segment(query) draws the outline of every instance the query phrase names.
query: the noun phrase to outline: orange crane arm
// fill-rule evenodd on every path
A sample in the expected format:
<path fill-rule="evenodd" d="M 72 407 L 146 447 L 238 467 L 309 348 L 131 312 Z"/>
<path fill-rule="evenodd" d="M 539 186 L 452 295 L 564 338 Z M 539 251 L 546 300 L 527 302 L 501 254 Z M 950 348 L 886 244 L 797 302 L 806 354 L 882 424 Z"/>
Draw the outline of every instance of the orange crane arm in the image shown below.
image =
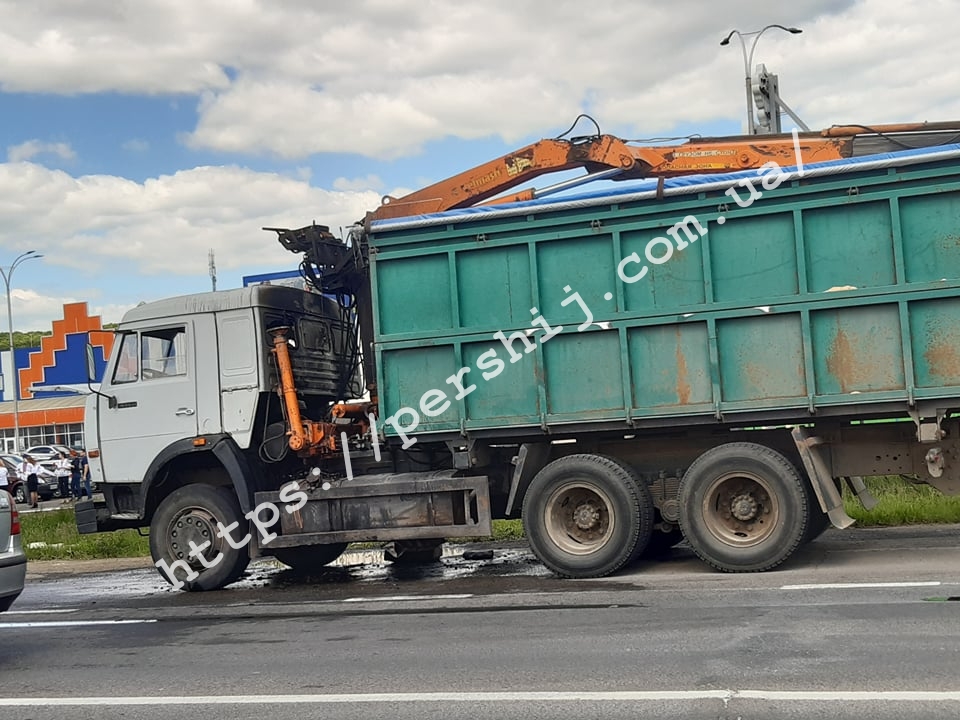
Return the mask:
<path fill-rule="evenodd" d="M 385 196 L 380 208 L 372 214 L 372 220 L 444 211 L 475 205 L 510 188 L 544 174 L 577 168 L 620 168 L 626 170 L 634 166 L 635 160 L 632 148 L 619 138 L 601 135 L 579 143 L 555 139 L 545 139 L 400 198 Z"/>
<path fill-rule="evenodd" d="M 771 161 L 783 166 L 796 165 L 798 151 L 803 164 L 854 157 L 856 153 L 855 140 L 869 135 L 897 145 L 896 135 L 918 137 L 922 133 L 941 138 L 939 142 L 926 141 L 926 145 L 957 141 L 960 136 L 960 122 L 940 122 L 872 126 L 835 126 L 819 132 L 798 134 L 797 143 L 791 134 L 706 138 L 694 139 L 675 146 L 638 146 L 611 135 L 598 135 L 576 141 L 545 139 L 399 198 L 385 196 L 379 209 L 368 214 L 368 221 L 446 211 L 475 205 L 530 200 L 536 195 L 534 189 L 490 200 L 511 188 L 545 174 L 578 168 L 589 171 L 618 170 L 615 180 L 739 171 L 758 168 Z M 948 141 L 942 139 L 944 133 L 954 134 Z M 882 152 L 885 148 L 875 147 L 869 152 Z"/>

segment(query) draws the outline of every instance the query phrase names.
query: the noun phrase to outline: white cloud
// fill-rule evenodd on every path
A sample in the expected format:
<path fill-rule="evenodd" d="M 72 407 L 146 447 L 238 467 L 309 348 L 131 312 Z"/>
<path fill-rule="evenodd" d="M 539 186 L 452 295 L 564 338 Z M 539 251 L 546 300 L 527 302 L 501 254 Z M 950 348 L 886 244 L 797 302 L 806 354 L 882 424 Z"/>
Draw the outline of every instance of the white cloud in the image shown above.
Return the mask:
<path fill-rule="evenodd" d="M 15 285 L 10 292 L 14 331 L 37 330 L 49 329 L 51 320 L 63 317 L 62 304 L 76 302 L 77 298 L 70 295 L 60 296 L 48 292 L 53 289 L 43 283 L 43 267 L 35 264 L 28 276 L 26 267 L 18 272 L 23 275 L 21 279 L 15 279 Z M 4 311 L 2 327 L 5 333 L 7 329 L 6 314 Z M 36 282 L 35 286 L 23 285 L 31 281 Z"/>
<path fill-rule="evenodd" d="M 64 142 L 54 143 L 47 143 L 34 139 L 7 148 L 8 162 L 18 162 L 30 160 L 38 155 L 54 155 L 66 160 L 74 159 L 76 155 L 69 144 Z"/>
<path fill-rule="evenodd" d="M 349 191 L 380 190 L 383 186 L 383 182 L 379 176 L 371 174 L 364 177 L 354 178 L 336 178 L 333 183 L 334 190 Z"/>
<path fill-rule="evenodd" d="M 100 316 L 102 325 L 117 323 L 121 320 L 123 315 L 129 310 L 136 306 L 136 303 L 122 304 L 100 304 L 88 302 L 88 313 L 93 316 Z"/>
<path fill-rule="evenodd" d="M 88 279 L 109 282 L 111 272 L 134 272 L 144 276 L 206 276 L 208 249 L 215 249 L 218 271 L 257 272 L 293 266 L 297 260 L 280 246 L 275 236 L 260 229 L 265 226 L 299 227 L 316 221 L 338 229 L 362 219 L 368 210 L 377 208 L 380 196 L 373 192 L 330 191 L 316 188 L 297 179 L 235 167 L 200 167 L 138 182 L 112 176 L 96 175 L 78 177 L 30 163 L 0 164 L 0 247 L 15 248 L 23 237 L 31 238 L 32 246 L 46 255 L 44 263 L 75 267 Z"/>
<path fill-rule="evenodd" d="M 796 0 L 771 15 L 766 0 L 729 0 L 709 5 L 697 0 L 675 0 L 671 3 L 555 0 L 548 5 L 532 0 L 491 0 L 483 3 L 356 0 L 352 3 L 156 0 L 121 5 L 103 0 L 78 5 L 64 0 L 0 5 L 0 87 L 8 91 L 73 93 L 114 91 L 200 97 L 197 126 L 183 138 L 193 148 L 298 158 L 317 153 L 353 152 L 384 160 L 418 153 L 426 142 L 446 138 L 500 137 L 507 143 L 554 132 L 583 110 L 593 113 L 607 132 L 645 136 L 743 115 L 742 60 L 737 41 L 720 48 L 719 41 L 733 26 L 747 31 L 768 20 L 803 27 L 802 36 L 770 31 L 759 41 L 755 59 L 779 74 L 785 98 L 812 127 L 854 121 L 944 119 L 959 112 L 953 29 L 960 26 L 960 4 L 936 0 Z"/>

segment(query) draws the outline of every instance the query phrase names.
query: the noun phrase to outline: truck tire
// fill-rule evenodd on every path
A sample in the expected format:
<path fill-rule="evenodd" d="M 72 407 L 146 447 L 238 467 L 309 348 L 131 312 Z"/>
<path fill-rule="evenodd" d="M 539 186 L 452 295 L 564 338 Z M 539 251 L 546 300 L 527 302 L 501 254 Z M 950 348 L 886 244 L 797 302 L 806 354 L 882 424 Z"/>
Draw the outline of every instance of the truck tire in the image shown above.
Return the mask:
<path fill-rule="evenodd" d="M 612 457 L 588 454 L 578 454 L 559 458 L 548 464 L 535 476 L 525 494 L 522 511 L 524 529 L 531 548 L 540 561 L 557 575 L 574 578 L 601 577 L 615 572 L 642 553 L 650 539 L 654 520 L 654 508 L 649 489 L 630 466 Z"/>
<path fill-rule="evenodd" d="M 286 565 L 294 572 L 300 574 L 309 574 L 319 571 L 326 565 L 340 557 L 347 547 L 348 543 L 337 543 L 333 544 L 316 545 L 286 548 L 279 548 L 273 551 L 273 556 L 282 563 Z"/>
<path fill-rule="evenodd" d="M 680 483 L 680 525 L 684 536 L 698 556 L 716 569 L 726 572 L 758 572 L 772 569 L 786 560 L 803 541 L 808 525 L 809 502 L 806 485 L 791 462 L 777 451 L 758 444 L 744 442 L 721 445 L 705 452 L 688 468 Z"/>
<path fill-rule="evenodd" d="M 150 526 L 150 550 L 155 563 L 162 559 L 172 568 L 175 561 L 182 560 L 200 574 L 191 581 L 186 581 L 182 589 L 190 591 L 200 591 L 220 589 L 240 578 L 249 563 L 248 542 L 237 548 L 232 547 L 226 538 L 217 537 L 218 522 L 227 527 L 239 522 L 232 535 L 235 544 L 240 544 L 247 535 L 248 524 L 233 490 L 204 484 L 195 483 L 177 489 L 163 500 L 155 513 Z M 198 547 L 210 541 L 201 556 L 211 567 L 205 568 L 199 559 L 189 556 L 191 539 Z M 178 579 L 185 580 L 186 573 L 181 566 L 175 570 Z M 166 572 L 160 570 L 160 575 L 173 584 Z"/>

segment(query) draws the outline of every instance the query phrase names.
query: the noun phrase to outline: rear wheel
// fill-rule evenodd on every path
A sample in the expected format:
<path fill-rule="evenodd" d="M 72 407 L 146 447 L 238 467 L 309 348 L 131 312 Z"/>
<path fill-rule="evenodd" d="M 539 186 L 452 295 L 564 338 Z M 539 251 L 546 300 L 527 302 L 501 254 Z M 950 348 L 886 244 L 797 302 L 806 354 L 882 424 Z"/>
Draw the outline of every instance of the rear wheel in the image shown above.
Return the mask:
<path fill-rule="evenodd" d="M 14 491 L 14 495 L 16 502 L 20 504 L 25 504 L 27 501 L 25 484 L 20 483 L 16 485 Z"/>
<path fill-rule="evenodd" d="M 600 577 L 614 572 L 641 553 L 649 541 L 653 526 L 654 510 L 649 490 L 631 467 L 614 458 L 599 455 L 579 454 L 560 458 L 548 464 L 533 479 L 525 495 L 522 514 L 525 533 L 533 551 L 543 564 L 559 575 L 577 578 Z"/>
<path fill-rule="evenodd" d="M 317 545 L 289 548 L 280 548 L 273 551 L 273 556 L 282 563 L 291 568 L 294 572 L 307 574 L 321 570 L 324 566 L 340 557 L 347 547 L 347 543 L 337 543 L 335 544 Z"/>
<path fill-rule="evenodd" d="M 192 484 L 177 489 L 162 501 L 153 518 L 150 529 L 150 547 L 154 563 L 164 561 L 173 571 L 177 579 L 184 582 L 184 589 L 192 591 L 219 589 L 239 579 L 249 563 L 248 543 L 242 542 L 249 526 L 233 490 L 204 484 Z M 237 548 L 232 547 L 227 538 L 218 536 L 218 522 L 225 527 L 238 523 L 232 535 Z M 190 581 L 184 563 L 199 574 Z M 175 584 L 162 568 L 159 573 L 172 584 Z M 194 546 L 205 548 L 191 555 Z"/>
<path fill-rule="evenodd" d="M 713 567 L 726 572 L 757 572 L 771 569 L 786 560 L 802 542 L 807 531 L 809 504 L 806 485 L 792 464 L 779 452 L 754 443 L 730 443 L 712 449 L 702 454 L 685 473 L 680 486 L 680 524 L 684 536 L 698 555 Z"/>

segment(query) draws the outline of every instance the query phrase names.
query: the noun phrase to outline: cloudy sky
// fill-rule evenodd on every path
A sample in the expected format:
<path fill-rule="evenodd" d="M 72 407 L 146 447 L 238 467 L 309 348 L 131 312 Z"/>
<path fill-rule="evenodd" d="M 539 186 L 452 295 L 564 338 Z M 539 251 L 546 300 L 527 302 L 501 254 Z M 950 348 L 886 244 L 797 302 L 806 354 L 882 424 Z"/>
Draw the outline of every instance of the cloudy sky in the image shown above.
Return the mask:
<path fill-rule="evenodd" d="M 14 329 L 47 329 L 64 302 L 85 301 L 109 323 L 140 301 L 209 289 L 208 252 L 214 249 L 219 289 L 240 286 L 244 275 L 296 268 L 296 262 L 262 226 L 298 227 L 315 221 L 338 229 L 360 219 L 385 194 L 400 195 L 567 128 L 581 111 L 595 117 L 603 132 L 630 138 L 740 132 L 744 121 L 743 60 L 739 45 L 718 43 L 733 28 L 747 32 L 771 23 L 800 26 L 800 36 L 770 30 L 759 41 L 754 59 L 779 75 L 782 95 L 808 125 L 960 119 L 960 70 L 954 38 L 960 26 L 960 4 L 952 0 L 713 0 L 594 0 L 585 3 L 562 0 L 71 0 L 0 0 L 0 262 L 5 269 L 18 254 L 34 248 L 46 257 L 17 267 L 13 284 Z"/>

